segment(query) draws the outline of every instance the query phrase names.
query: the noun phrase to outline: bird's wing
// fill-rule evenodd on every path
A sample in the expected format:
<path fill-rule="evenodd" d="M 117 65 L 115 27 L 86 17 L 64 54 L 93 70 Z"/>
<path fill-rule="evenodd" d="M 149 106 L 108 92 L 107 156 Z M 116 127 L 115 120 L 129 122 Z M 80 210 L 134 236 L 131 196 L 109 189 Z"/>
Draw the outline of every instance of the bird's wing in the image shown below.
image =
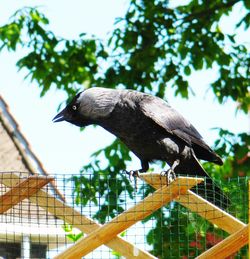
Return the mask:
<path fill-rule="evenodd" d="M 202 137 L 192 124 L 188 121 L 179 113 L 164 101 L 162 99 L 154 97 L 147 95 L 139 101 L 140 108 L 142 112 L 156 123 L 163 128 L 169 133 L 174 135 L 178 137 L 190 145 L 194 143 L 206 149 L 210 149 L 203 140 Z"/>

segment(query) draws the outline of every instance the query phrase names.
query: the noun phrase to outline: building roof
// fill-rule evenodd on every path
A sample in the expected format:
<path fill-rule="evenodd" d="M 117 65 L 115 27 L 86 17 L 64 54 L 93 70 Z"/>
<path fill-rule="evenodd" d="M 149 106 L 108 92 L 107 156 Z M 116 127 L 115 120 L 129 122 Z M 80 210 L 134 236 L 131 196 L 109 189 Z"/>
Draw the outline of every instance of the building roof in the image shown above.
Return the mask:
<path fill-rule="evenodd" d="M 23 200 L 0 215 L 0 243 L 20 243 L 24 235 L 28 235 L 31 241 L 32 242 L 46 244 L 48 249 L 57 248 L 68 243 L 65 232 L 63 229 L 64 222 L 42 208 L 26 199 Z M 17 122 L 12 115 L 7 104 L 0 94 L 0 197 L 11 189 L 4 185 L 2 180 L 3 176 L 10 175 L 13 173 L 20 177 L 20 181 L 29 176 L 37 174 L 47 176 L 49 175 L 41 162 L 32 150 L 31 146 L 21 131 Z M 65 197 L 61 193 L 57 187 L 55 182 L 51 182 L 42 189 L 48 192 L 54 196 L 65 202 Z M 13 197 L 20 194 L 16 193 Z"/>
<path fill-rule="evenodd" d="M 42 163 L 35 154 L 32 149 L 30 144 L 21 131 L 20 126 L 14 118 L 11 113 L 9 107 L 0 94 L 0 158 L 0 172 L 8 171 L 12 171 L 27 172 L 31 174 L 38 174 L 48 176 L 48 173 L 45 169 Z M 50 182 L 50 191 L 64 201 L 65 199 L 64 197 L 58 189 L 55 182 Z"/>

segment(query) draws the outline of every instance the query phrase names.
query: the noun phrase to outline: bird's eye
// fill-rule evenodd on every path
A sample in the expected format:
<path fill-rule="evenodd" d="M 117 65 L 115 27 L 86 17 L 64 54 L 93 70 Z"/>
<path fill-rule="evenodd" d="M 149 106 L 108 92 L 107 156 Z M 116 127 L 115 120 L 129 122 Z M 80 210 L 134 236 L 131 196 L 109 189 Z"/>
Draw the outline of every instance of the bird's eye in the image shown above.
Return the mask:
<path fill-rule="evenodd" d="M 76 105 L 73 105 L 72 108 L 73 110 L 77 110 L 77 109 Z"/>

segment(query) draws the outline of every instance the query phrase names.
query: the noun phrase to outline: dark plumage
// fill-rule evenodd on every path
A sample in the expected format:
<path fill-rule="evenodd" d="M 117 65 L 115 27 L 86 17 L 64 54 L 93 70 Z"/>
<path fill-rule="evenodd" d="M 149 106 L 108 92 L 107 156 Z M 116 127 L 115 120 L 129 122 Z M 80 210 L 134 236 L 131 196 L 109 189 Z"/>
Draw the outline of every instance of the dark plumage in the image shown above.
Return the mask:
<path fill-rule="evenodd" d="M 197 159 L 201 159 L 221 165 L 223 164 L 221 159 L 204 141 L 199 133 L 190 122 L 189 122 L 166 102 L 160 98 L 147 94 L 130 90 L 118 90 L 94 87 L 86 90 L 78 94 L 67 107 L 54 118 L 55 123 L 64 120 L 81 127 L 87 126 L 91 124 L 96 124 L 101 126 L 122 140 L 134 154 L 140 159 L 142 167 L 139 171 L 146 172 L 149 167 L 149 162 L 156 160 L 166 161 L 171 168 L 175 161 L 179 162 L 173 169 L 176 174 L 204 176 L 208 176 Z M 215 192 L 215 199 L 222 195 L 224 204 L 229 202 L 226 197 L 217 186 L 212 185 L 212 181 L 209 177 L 206 183 L 210 188 L 210 191 L 206 192 L 207 198 L 220 206 L 220 201 L 215 201 L 213 195 Z M 204 190 L 200 190 L 200 194 L 204 196 Z M 211 188 L 214 188 L 212 192 Z"/>

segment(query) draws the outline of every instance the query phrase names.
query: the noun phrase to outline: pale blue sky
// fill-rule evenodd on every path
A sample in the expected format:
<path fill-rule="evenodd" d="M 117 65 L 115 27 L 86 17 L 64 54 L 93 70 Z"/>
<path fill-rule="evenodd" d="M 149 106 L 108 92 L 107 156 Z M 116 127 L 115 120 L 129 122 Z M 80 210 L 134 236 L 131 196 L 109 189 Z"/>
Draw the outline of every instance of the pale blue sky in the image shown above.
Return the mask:
<path fill-rule="evenodd" d="M 15 63 L 26 51 L 21 49 L 16 53 L 4 52 L 0 54 L 0 92 L 9 105 L 12 113 L 20 125 L 22 131 L 30 142 L 33 149 L 50 173 L 77 173 L 82 165 L 89 161 L 89 155 L 98 148 L 108 144 L 114 137 L 99 127 L 95 128 L 89 127 L 81 133 L 78 128 L 67 123 L 61 123 L 53 124 L 51 120 L 57 112 L 57 106 L 67 97 L 63 93 L 54 89 L 43 98 L 39 98 L 39 90 L 35 84 L 23 79 L 26 73 L 25 71 L 18 72 Z M 3 25 L 16 10 L 24 6 L 42 6 L 41 10 L 50 18 L 50 28 L 59 36 L 73 39 L 83 32 L 96 35 L 104 40 L 112 29 L 115 17 L 122 16 L 126 10 L 127 4 L 125 0 L 109 0 L 103 1 L 99 0 L 81 0 L 61 1 L 57 0 L 49 1 L 17 1 L 0 1 L 0 25 Z M 247 131 L 249 127 L 247 115 L 240 113 L 235 117 L 235 104 L 231 102 L 221 105 L 217 104 L 212 93 L 208 91 L 209 84 L 216 76 L 216 70 L 194 73 L 189 80 L 191 87 L 196 91 L 196 96 L 186 101 L 175 97 L 170 89 L 167 94 L 168 101 L 173 106 L 194 124 L 208 143 L 212 144 L 216 137 L 216 132 L 209 130 L 214 127 L 223 127 L 234 132 Z M 231 29 L 230 24 L 227 19 L 223 25 L 226 31 Z M 247 34 L 243 32 L 239 39 L 244 42 Z M 135 157 L 133 167 L 139 166 L 139 162 Z M 237 13 L 233 19 L 237 18 Z"/>

